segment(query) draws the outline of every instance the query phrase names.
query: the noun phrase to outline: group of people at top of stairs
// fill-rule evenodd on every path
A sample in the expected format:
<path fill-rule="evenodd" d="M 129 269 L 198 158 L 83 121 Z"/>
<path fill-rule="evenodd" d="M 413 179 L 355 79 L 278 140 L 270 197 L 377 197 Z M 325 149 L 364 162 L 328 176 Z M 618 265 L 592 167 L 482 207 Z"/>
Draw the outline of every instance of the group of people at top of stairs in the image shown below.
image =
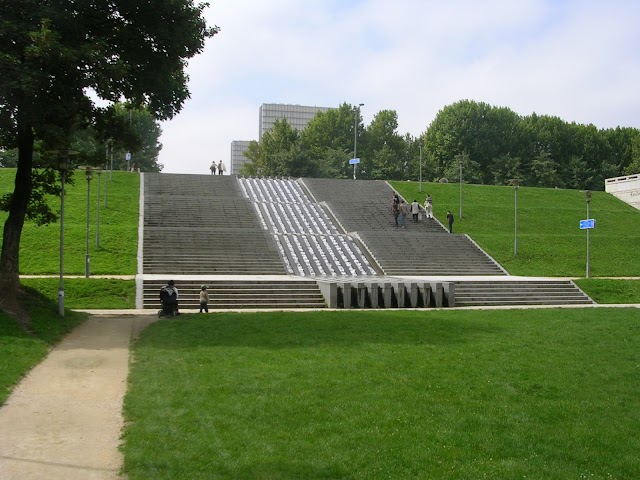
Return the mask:
<path fill-rule="evenodd" d="M 221 159 L 217 165 L 214 159 L 210 166 L 211 175 L 215 175 L 217 171 L 219 175 L 223 175 L 226 170 L 226 168 L 222 160 Z"/>
<path fill-rule="evenodd" d="M 395 223 L 395 228 L 406 228 L 406 217 L 411 212 L 414 223 L 419 222 L 421 216 L 420 205 L 416 199 L 409 205 L 404 200 L 399 197 L 398 193 L 394 193 L 393 195 L 391 208 Z M 427 194 L 424 204 L 424 207 L 426 218 L 433 218 L 433 201 L 431 196 Z M 454 218 L 452 212 L 447 210 L 447 219 L 450 233 L 452 233 Z"/>

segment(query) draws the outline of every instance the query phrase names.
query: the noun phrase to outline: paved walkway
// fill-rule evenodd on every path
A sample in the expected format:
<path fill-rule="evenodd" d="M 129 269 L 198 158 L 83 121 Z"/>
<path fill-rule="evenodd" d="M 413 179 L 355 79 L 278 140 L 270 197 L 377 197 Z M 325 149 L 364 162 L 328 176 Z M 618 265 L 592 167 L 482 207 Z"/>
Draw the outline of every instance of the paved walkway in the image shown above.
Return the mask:
<path fill-rule="evenodd" d="M 117 317 L 94 316 L 74 330 L 38 365 L 19 384 L 0 411 L 0 478 L 4 480 L 56 479 L 73 480 L 115 480 L 122 465 L 122 456 L 118 449 L 122 427 L 122 402 L 126 391 L 130 342 L 145 326 L 155 320 L 155 315 Z"/>

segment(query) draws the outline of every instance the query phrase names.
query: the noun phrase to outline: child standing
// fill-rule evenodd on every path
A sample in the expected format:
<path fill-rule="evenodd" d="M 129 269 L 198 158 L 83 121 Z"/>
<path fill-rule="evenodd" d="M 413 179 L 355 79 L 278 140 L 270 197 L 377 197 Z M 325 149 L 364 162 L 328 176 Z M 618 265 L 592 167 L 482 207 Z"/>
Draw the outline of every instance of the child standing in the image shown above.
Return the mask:
<path fill-rule="evenodd" d="M 202 285 L 200 293 L 200 309 L 199 313 L 203 313 L 203 309 L 207 314 L 208 312 L 208 307 L 209 295 L 207 291 L 207 285 Z"/>

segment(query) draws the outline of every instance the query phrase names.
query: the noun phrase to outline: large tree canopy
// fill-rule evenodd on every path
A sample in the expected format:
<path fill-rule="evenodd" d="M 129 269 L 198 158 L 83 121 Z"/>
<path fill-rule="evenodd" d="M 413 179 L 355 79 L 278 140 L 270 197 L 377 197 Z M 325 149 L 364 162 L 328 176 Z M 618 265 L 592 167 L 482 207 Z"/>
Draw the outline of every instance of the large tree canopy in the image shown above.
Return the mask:
<path fill-rule="evenodd" d="M 157 119 L 169 119 L 179 112 L 189 95 L 185 70 L 187 60 L 202 50 L 206 39 L 218 32 L 217 27 L 208 27 L 202 14 L 206 4 L 194 4 L 193 0 L 99 0 L 87 1 L 59 0 L 16 0 L 0 2 L 0 131 L 0 149 L 18 148 L 18 154 L 15 187 L 4 228 L 2 250 L 0 258 L 0 302 L 14 296 L 19 283 L 19 243 L 28 203 L 33 190 L 32 175 L 34 142 L 41 139 L 44 149 L 63 151 L 71 146 L 72 133 L 82 127 L 95 122 L 108 110 L 96 107 L 92 99 L 96 97 L 109 102 L 127 100 L 134 106 L 144 106 Z"/>

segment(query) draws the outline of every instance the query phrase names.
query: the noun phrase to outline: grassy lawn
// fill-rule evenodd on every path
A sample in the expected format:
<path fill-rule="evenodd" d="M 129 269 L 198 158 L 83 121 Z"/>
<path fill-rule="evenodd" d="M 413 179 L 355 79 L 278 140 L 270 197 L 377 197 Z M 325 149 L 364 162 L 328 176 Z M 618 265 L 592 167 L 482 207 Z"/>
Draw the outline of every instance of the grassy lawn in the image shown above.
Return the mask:
<path fill-rule="evenodd" d="M 194 315 L 152 324 L 136 344 L 125 404 L 127 427 L 124 435 L 125 473 L 132 479 L 459 479 L 463 478 L 634 479 L 640 475 L 640 330 L 637 309 L 568 309 L 564 310 L 399 312 L 337 312 Z"/>
<path fill-rule="evenodd" d="M 137 246 L 139 203 L 139 175 L 126 172 L 114 172 L 111 181 L 108 173 L 101 175 L 100 206 L 100 247 L 96 247 L 97 213 L 98 206 L 97 187 L 97 175 L 92 179 L 90 193 L 90 226 L 89 241 L 91 274 L 98 275 L 118 274 L 123 275 L 134 275 L 137 270 Z M 66 275 L 83 275 L 85 271 L 87 184 L 83 171 L 75 171 L 75 185 L 67 185 L 65 200 L 65 222 L 64 263 Z M 30 222 L 26 222 L 22 233 L 20 255 L 20 273 L 32 275 L 53 274 L 59 273 L 60 223 L 39 227 Z M 0 169 L 0 196 L 13 191 L 15 169 Z M 59 213 L 60 203 L 58 198 L 50 198 L 50 204 Z M 0 212 L 0 225 L 4 225 L 7 216 L 7 212 Z M 105 189 L 107 193 L 107 208 L 104 207 Z"/>
<path fill-rule="evenodd" d="M 636 303 L 640 304 L 640 280 L 595 279 L 578 279 L 574 282 L 597 303 L 606 304 L 629 304 Z"/>
<path fill-rule="evenodd" d="M 423 183 L 423 193 L 419 194 L 419 184 L 414 182 L 390 182 L 409 202 L 415 198 L 422 202 L 428 192 L 434 198 L 434 214 L 441 222 L 446 223 L 446 211 L 450 209 L 455 216 L 454 232 L 468 234 L 512 275 L 584 277 L 586 273 L 586 232 L 579 229 L 579 221 L 586 218 L 586 204 L 584 191 L 523 187 L 518 188 L 518 256 L 514 258 L 514 188 L 504 186 L 463 185 L 463 219 L 459 218 L 460 195 L 459 184 Z M 631 253 L 640 242 L 640 212 L 605 192 L 593 192 L 589 217 L 596 219 L 596 228 L 590 232 L 591 253 L 590 273 L 592 277 L 622 276 L 638 276 L 640 271 L 640 257 Z"/>
<path fill-rule="evenodd" d="M 55 303 L 32 290 L 26 289 L 29 296 L 24 302 L 28 309 L 31 316 L 31 333 L 26 332 L 0 309 L 0 406 L 4 403 L 14 385 L 34 366 L 40 362 L 52 347 L 56 344 L 72 329 L 86 319 L 86 315 L 78 312 L 66 311 L 64 319 L 57 316 L 57 296 Z"/>
<path fill-rule="evenodd" d="M 65 301 L 65 307 L 73 309 L 135 309 L 135 281 L 131 280 L 82 278 L 64 279 Z M 23 278 L 21 283 L 38 291 L 46 298 L 57 305 L 59 278 Z"/>

